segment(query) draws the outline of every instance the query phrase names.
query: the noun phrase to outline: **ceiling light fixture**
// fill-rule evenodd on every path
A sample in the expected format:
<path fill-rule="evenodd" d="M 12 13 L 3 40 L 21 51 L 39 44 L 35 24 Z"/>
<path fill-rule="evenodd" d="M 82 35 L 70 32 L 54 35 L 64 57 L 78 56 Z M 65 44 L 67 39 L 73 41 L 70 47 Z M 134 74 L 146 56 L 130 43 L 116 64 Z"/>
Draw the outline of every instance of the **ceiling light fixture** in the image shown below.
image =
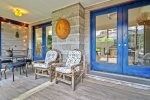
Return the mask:
<path fill-rule="evenodd" d="M 15 9 L 14 15 L 18 17 L 22 16 L 23 14 L 21 10 L 19 9 Z"/>

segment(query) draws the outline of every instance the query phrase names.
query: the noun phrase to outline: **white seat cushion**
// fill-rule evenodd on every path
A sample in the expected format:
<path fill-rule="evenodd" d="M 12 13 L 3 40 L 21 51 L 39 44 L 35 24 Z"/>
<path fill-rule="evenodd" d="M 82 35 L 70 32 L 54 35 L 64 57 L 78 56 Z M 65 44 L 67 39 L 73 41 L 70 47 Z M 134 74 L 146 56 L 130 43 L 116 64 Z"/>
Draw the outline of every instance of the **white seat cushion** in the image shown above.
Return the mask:
<path fill-rule="evenodd" d="M 50 67 L 46 65 L 48 64 L 42 63 L 33 63 L 33 67 L 38 68 L 47 68 Z"/>
<path fill-rule="evenodd" d="M 1 69 L 1 72 L 5 71 L 5 69 Z"/>
<path fill-rule="evenodd" d="M 69 67 L 56 67 L 56 71 L 58 72 L 65 73 L 71 73 L 71 68 Z M 76 67 L 75 70 L 77 73 L 79 71 L 79 67 Z"/>

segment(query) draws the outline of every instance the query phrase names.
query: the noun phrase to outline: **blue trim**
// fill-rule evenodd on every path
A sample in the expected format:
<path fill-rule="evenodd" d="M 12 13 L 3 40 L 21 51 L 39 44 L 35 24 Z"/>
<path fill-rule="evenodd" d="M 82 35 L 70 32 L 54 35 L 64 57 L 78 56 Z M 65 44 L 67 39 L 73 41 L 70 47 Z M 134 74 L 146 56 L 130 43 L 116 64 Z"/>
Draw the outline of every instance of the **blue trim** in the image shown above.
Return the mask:
<path fill-rule="evenodd" d="M 92 11 L 90 13 L 90 34 L 91 32 L 90 41 L 90 51 L 91 55 L 90 59 L 91 61 L 90 66 L 91 64 L 91 70 L 97 70 L 110 72 L 124 74 L 135 76 L 146 77 L 146 78 L 150 78 L 150 68 L 145 66 L 129 66 L 128 63 L 128 28 L 128 9 L 129 9 L 142 6 L 150 5 L 150 1 L 148 0 L 135 0 L 135 1 L 128 3 L 115 6 L 101 9 L 102 10 Z M 100 62 L 96 62 L 96 34 L 95 36 L 96 31 L 95 26 L 96 28 L 96 16 L 97 16 L 113 12 L 116 11 L 117 11 L 117 15 L 118 15 L 117 19 L 118 37 L 118 44 L 121 44 L 121 46 L 117 48 L 118 52 L 118 64 L 112 64 Z M 124 44 L 127 44 L 127 46 L 124 46 Z"/>
<path fill-rule="evenodd" d="M 51 26 L 53 24 L 50 22 L 46 22 L 48 23 L 45 23 L 33 26 L 32 28 L 33 36 L 32 34 L 33 39 L 32 43 L 33 51 L 33 60 L 44 60 L 45 59 L 46 51 L 46 28 L 47 26 Z M 38 28 L 42 28 L 42 56 L 36 56 L 36 41 L 35 37 L 36 37 L 35 29 L 37 29 Z"/>

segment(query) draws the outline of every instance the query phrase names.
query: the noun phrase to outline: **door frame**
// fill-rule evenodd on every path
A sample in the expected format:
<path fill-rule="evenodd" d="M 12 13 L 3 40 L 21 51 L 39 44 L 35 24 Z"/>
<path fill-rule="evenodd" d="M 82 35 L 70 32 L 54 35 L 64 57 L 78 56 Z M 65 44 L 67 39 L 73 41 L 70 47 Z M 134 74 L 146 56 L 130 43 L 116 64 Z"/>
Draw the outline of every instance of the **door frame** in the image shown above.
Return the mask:
<path fill-rule="evenodd" d="M 148 78 L 150 78 L 150 67 L 140 66 L 128 66 L 128 45 L 126 46 L 124 46 L 124 44 L 128 44 L 128 36 L 127 38 L 128 31 L 127 33 L 128 25 L 128 9 L 142 6 L 146 5 L 150 5 L 150 1 L 146 0 L 137 0 L 127 3 L 114 6 L 108 7 L 109 8 L 104 8 L 99 10 L 93 11 L 90 12 L 90 55 L 91 53 L 90 60 L 90 70 L 111 72 L 112 73 L 126 74 L 127 75 L 138 76 Z M 117 55 L 122 57 L 120 58 L 118 58 L 118 66 L 115 66 L 115 64 L 108 64 L 101 62 L 102 63 L 97 63 L 96 60 L 96 43 L 95 26 L 95 22 L 96 22 L 95 18 L 97 15 L 106 14 L 102 12 L 108 12 L 114 9 L 118 9 L 118 23 L 117 25 L 119 37 L 118 36 L 118 41 L 121 46 L 122 47 L 118 48 L 119 55 Z M 121 39 L 123 40 L 120 40 Z M 120 49 L 122 50 L 119 50 Z M 123 59 L 124 58 L 126 59 Z"/>
<path fill-rule="evenodd" d="M 46 27 L 48 26 L 52 26 L 52 22 L 51 21 L 46 23 L 45 23 L 32 26 L 32 48 L 33 48 L 32 52 L 33 60 L 44 60 L 45 59 L 46 51 Z M 35 40 L 36 35 L 35 30 L 37 28 L 42 28 L 42 56 L 36 56 L 36 38 Z"/>

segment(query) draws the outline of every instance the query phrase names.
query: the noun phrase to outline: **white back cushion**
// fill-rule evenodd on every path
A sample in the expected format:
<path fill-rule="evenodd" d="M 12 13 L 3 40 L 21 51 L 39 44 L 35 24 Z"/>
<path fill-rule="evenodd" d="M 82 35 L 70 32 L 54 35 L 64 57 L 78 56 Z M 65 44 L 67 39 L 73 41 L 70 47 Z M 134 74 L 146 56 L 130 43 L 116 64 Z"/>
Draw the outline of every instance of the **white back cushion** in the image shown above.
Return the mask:
<path fill-rule="evenodd" d="M 47 65 L 49 63 L 57 60 L 58 54 L 56 51 L 52 50 L 51 50 L 46 53 L 45 62 Z"/>
<path fill-rule="evenodd" d="M 81 52 L 77 50 L 72 50 L 74 51 L 69 51 L 66 63 L 66 67 L 71 67 L 73 65 L 79 64 L 81 60 Z"/>

